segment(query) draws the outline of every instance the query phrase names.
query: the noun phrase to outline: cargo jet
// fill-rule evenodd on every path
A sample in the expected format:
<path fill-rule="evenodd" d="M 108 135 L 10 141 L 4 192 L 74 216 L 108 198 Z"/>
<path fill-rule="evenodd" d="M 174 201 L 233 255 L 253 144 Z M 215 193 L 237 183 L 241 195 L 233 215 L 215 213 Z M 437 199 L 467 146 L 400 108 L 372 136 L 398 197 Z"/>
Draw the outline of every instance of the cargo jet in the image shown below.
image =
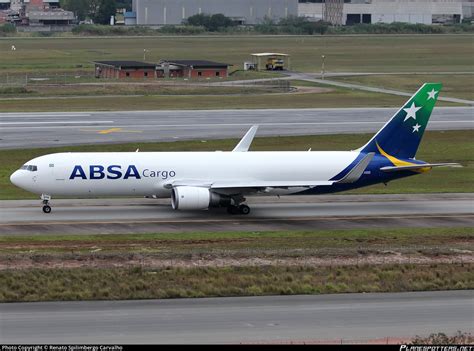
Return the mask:
<path fill-rule="evenodd" d="M 52 212 L 49 203 L 52 196 L 141 196 L 157 198 L 171 198 L 172 208 L 176 210 L 204 210 L 217 207 L 226 207 L 231 214 L 248 214 L 251 210 L 245 203 L 247 195 L 305 195 L 338 192 L 390 181 L 430 171 L 434 167 L 459 165 L 452 163 L 427 163 L 414 158 L 441 88 L 441 83 L 425 83 L 367 144 L 356 150 L 324 152 L 309 151 L 301 152 L 248 152 L 249 148 L 257 130 L 257 126 L 253 126 L 231 152 L 153 152 L 61 153 L 51 154 L 32 159 L 11 175 L 11 182 L 20 188 L 41 195 L 44 213 Z"/>

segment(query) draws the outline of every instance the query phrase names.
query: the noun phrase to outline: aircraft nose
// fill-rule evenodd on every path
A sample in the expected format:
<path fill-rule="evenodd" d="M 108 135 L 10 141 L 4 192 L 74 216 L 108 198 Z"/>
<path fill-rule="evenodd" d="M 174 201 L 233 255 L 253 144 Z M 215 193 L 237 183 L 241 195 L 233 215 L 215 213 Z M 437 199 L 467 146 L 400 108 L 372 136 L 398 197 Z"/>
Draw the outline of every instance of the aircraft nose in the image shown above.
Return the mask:
<path fill-rule="evenodd" d="M 11 174 L 10 179 L 11 183 L 18 187 L 23 188 L 28 185 L 28 176 L 24 171 L 18 170 Z"/>
<path fill-rule="evenodd" d="M 11 174 L 10 178 L 10 182 L 16 186 L 19 186 L 20 172 L 18 170 Z"/>

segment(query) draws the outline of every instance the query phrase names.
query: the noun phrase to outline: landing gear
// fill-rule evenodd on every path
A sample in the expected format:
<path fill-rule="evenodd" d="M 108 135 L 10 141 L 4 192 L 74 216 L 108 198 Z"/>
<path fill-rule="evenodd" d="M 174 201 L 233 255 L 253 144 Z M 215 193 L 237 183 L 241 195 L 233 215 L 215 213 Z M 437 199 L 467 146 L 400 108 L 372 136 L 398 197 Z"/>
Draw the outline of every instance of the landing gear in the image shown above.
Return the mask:
<path fill-rule="evenodd" d="M 245 201 L 245 198 L 242 198 L 238 199 L 233 199 L 233 201 L 235 204 L 236 205 L 231 205 L 227 207 L 227 212 L 230 214 L 239 214 L 248 215 L 250 212 L 250 207 L 244 204 L 239 204 L 244 201 Z"/>
<path fill-rule="evenodd" d="M 244 204 L 243 204 L 239 206 L 239 209 L 238 207 L 240 213 L 244 215 L 248 215 L 250 212 L 250 207 Z"/>
<path fill-rule="evenodd" d="M 42 207 L 43 212 L 47 214 L 51 213 L 51 207 L 49 206 L 49 202 L 51 198 L 51 196 L 43 194 L 42 193 L 41 197 L 43 205 L 43 209 Z"/>

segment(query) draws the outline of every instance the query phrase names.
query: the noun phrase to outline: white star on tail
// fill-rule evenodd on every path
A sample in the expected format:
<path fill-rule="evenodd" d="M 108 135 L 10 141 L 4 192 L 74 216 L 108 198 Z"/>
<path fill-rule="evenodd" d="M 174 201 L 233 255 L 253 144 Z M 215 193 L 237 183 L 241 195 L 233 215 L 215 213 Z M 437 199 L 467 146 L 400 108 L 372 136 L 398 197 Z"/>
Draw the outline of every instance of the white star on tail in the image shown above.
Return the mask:
<path fill-rule="evenodd" d="M 427 92 L 428 96 L 428 100 L 431 99 L 435 99 L 436 95 L 439 91 L 435 91 L 434 87 L 430 92 Z"/>
<path fill-rule="evenodd" d="M 412 101 L 412 105 L 408 108 L 403 109 L 407 114 L 404 120 L 404 122 L 410 118 L 412 118 L 416 120 L 416 113 L 420 108 L 421 110 L 421 105 L 420 107 L 416 107 L 415 103 L 413 102 Z"/>
<path fill-rule="evenodd" d="M 419 127 L 420 129 L 421 125 L 417 124 L 413 126 L 413 132 L 412 133 L 416 132 L 414 131 L 419 132 Z"/>

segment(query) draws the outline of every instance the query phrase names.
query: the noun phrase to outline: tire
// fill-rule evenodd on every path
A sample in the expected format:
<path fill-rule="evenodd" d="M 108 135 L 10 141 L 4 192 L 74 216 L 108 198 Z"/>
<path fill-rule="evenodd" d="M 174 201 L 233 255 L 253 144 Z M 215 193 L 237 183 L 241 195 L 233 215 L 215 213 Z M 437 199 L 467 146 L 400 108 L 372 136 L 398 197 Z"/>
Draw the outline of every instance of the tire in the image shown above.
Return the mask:
<path fill-rule="evenodd" d="M 51 213 L 51 207 L 48 205 L 44 205 L 42 209 L 44 213 L 48 214 Z"/>
<path fill-rule="evenodd" d="M 240 205 L 239 208 L 239 212 L 244 215 L 248 215 L 250 212 L 250 207 L 246 205 Z"/>

